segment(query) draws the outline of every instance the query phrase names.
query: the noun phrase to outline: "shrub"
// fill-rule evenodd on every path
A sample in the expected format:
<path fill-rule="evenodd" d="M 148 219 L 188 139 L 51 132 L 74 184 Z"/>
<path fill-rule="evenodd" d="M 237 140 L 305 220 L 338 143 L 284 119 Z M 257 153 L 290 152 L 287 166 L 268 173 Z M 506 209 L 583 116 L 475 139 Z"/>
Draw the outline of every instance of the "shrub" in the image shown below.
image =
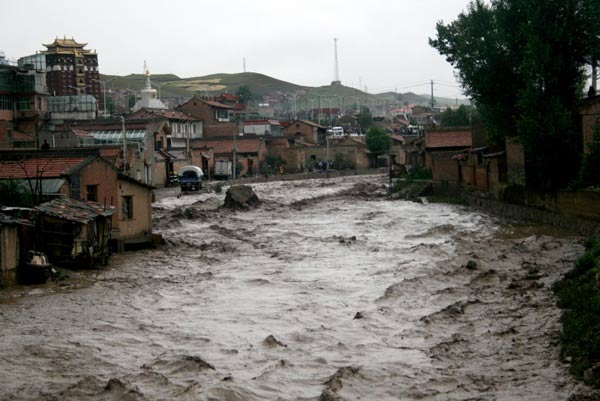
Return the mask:
<path fill-rule="evenodd" d="M 584 373 L 589 370 L 593 375 L 587 375 L 588 382 L 597 386 L 600 384 L 600 375 L 596 369 L 594 378 L 594 371 L 589 369 L 600 362 L 600 289 L 597 284 L 600 277 L 600 238 L 592 238 L 585 242 L 586 252 L 576 263 L 573 269 L 560 281 L 555 284 L 554 290 L 559 299 L 559 306 L 565 309 L 561 318 L 563 329 L 561 336 L 561 358 L 571 358 L 571 373 L 580 378 L 584 377 Z"/>

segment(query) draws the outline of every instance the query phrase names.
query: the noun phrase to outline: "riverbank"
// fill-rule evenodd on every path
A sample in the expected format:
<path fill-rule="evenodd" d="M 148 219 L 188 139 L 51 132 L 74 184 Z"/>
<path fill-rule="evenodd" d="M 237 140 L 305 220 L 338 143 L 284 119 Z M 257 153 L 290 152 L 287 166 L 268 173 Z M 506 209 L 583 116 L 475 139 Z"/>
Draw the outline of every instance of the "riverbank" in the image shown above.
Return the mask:
<path fill-rule="evenodd" d="M 432 201 L 453 204 L 463 204 L 505 219 L 515 221 L 526 221 L 554 226 L 561 229 L 568 230 L 578 235 L 585 236 L 600 235 L 600 191 L 596 190 L 578 191 L 566 191 L 548 194 L 537 194 L 520 191 L 518 196 L 513 192 L 504 196 L 496 197 L 489 193 L 470 189 L 455 183 L 426 180 L 395 180 L 394 191 L 407 193 L 412 200 L 417 199 L 422 196 L 428 196 Z M 428 192 L 420 193 L 424 189 Z M 416 195 L 412 189 L 417 190 Z"/>
<path fill-rule="evenodd" d="M 587 384 L 600 389 L 600 237 L 588 239 L 585 244 L 586 250 L 583 256 L 578 259 L 573 269 L 568 272 L 554 287 L 555 292 L 559 299 L 559 306 L 564 309 L 561 320 L 563 327 L 561 335 L 561 359 L 571 362 L 570 372 Z"/>

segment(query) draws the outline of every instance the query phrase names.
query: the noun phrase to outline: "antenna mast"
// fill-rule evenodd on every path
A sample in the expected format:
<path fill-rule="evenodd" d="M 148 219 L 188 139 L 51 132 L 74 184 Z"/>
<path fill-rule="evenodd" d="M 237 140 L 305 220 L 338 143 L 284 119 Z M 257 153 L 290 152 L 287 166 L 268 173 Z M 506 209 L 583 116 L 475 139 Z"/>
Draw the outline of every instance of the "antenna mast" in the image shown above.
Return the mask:
<path fill-rule="evenodd" d="M 339 76 L 338 53 L 337 55 L 337 42 L 338 38 L 334 38 L 334 80 L 331 85 L 341 85 L 341 82 Z"/>

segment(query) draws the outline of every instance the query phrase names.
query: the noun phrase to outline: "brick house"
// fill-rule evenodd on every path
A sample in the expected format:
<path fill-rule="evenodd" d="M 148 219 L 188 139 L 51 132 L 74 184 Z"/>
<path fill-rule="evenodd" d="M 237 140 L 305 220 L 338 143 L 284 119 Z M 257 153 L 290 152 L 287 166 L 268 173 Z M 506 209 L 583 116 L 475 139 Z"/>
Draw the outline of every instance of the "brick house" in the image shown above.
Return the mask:
<path fill-rule="evenodd" d="M 45 120 L 48 109 L 46 79 L 45 71 L 0 64 L 0 148 L 21 148 L 26 147 L 35 148 L 40 145 L 37 140 L 37 132 Z"/>
<path fill-rule="evenodd" d="M 272 156 L 279 157 L 285 161 L 285 171 L 291 173 L 296 173 L 305 171 L 306 167 L 306 151 L 307 147 L 304 144 L 298 143 L 291 139 L 283 137 L 278 137 L 272 138 L 266 140 L 268 154 Z"/>
<path fill-rule="evenodd" d="M 243 132 L 246 135 L 278 136 L 283 136 L 283 128 L 280 122 L 277 120 L 260 119 L 262 120 L 248 120 L 244 121 Z"/>
<path fill-rule="evenodd" d="M 369 162 L 368 151 L 366 145 L 361 139 L 354 137 L 344 137 L 340 138 L 329 138 L 329 147 L 326 145 L 311 146 L 305 150 L 306 158 L 306 166 L 315 167 L 315 163 L 328 160 L 333 161 L 338 160 L 343 161 L 352 168 L 363 169 L 369 167 Z"/>
<path fill-rule="evenodd" d="M 235 140 L 229 137 L 196 139 L 192 144 L 193 152 L 203 154 L 212 158 L 205 157 L 208 161 L 208 174 L 211 178 L 214 174 L 215 160 L 225 160 L 232 161 L 235 146 L 236 159 L 237 163 L 241 165 L 240 176 L 245 174 L 252 175 L 257 174 L 262 163 L 264 162 L 267 150 L 264 138 L 253 136 L 237 136 Z"/>
<path fill-rule="evenodd" d="M 233 121 L 232 114 L 234 107 L 224 104 L 212 99 L 194 97 L 176 108 L 176 110 L 198 120 L 202 121 L 203 127 L 203 133 L 205 138 L 211 138 L 236 135 L 240 133 L 240 127 L 238 123 Z"/>
<path fill-rule="evenodd" d="M 318 144 L 320 145 L 325 144 L 326 140 L 327 128 L 319 124 L 306 120 L 293 120 L 288 126 L 284 128 L 284 135 L 290 138 L 297 139 L 310 144 Z"/>
<path fill-rule="evenodd" d="M 147 109 L 140 109 L 128 118 L 132 120 L 154 121 L 163 120 L 167 120 L 169 124 L 169 130 L 167 134 L 167 149 L 186 149 L 189 145 L 189 141 L 195 139 L 203 137 L 203 126 L 202 121 L 182 112 L 169 110 Z"/>
<path fill-rule="evenodd" d="M 425 132 L 425 166 L 432 170 L 433 180 L 442 180 L 454 182 L 458 182 L 460 179 L 458 163 L 454 156 L 459 153 L 472 147 L 472 133 L 470 127 L 454 127 L 450 128 L 429 129 Z"/>
<path fill-rule="evenodd" d="M 173 174 L 181 160 L 183 150 L 166 154 L 160 152 L 167 149 L 172 131 L 168 119 L 157 116 L 147 118 L 128 119 L 124 121 L 115 119 L 106 119 L 91 121 L 70 121 L 60 125 L 56 125 L 52 131 L 45 131 L 40 134 L 40 138 L 49 143 L 52 148 L 59 148 L 76 146 L 81 147 L 91 146 L 98 147 L 122 147 L 124 138 L 123 131 L 124 127 L 128 151 L 125 166 L 122 162 L 123 155 L 121 150 L 120 159 L 121 163 L 115 166 L 125 169 L 132 177 L 148 185 L 162 187 L 168 185 L 169 176 Z"/>
<path fill-rule="evenodd" d="M 119 211 L 112 216 L 112 226 L 111 239 L 125 243 L 150 242 L 152 232 L 151 209 L 152 187 L 122 173 L 110 162 L 100 156 L 101 148 L 86 148 L 82 149 L 8 152 L 0 152 L 0 180 L 14 179 L 21 180 L 26 189 L 37 188 L 45 200 L 64 197 L 76 200 L 92 201 L 107 207 L 112 207 Z"/>

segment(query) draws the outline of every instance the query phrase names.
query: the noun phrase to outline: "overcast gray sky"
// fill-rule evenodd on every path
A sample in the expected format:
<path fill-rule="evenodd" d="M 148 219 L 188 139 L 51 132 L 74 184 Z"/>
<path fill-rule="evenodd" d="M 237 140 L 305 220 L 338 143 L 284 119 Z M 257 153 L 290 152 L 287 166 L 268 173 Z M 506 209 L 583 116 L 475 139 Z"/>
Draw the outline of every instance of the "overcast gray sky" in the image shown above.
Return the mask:
<path fill-rule="evenodd" d="M 403 92 L 429 93 L 428 80 L 434 80 L 436 96 L 461 96 L 452 68 L 428 43 L 428 38 L 434 36 L 436 21 L 450 22 L 467 7 L 468 0 L 373 0 L 369 1 L 341 0 L 236 0 L 218 1 L 148 0 L 144 1 L 112 0 L 97 2 L 77 0 L 29 1 L 1 0 L 0 27 L 0 51 L 4 51 L 7 57 L 16 59 L 45 49 L 41 43 L 51 43 L 57 35 L 71 37 L 99 53 L 100 73 L 123 75 L 142 72 L 145 59 L 152 74 L 173 73 L 183 78 L 219 73 L 242 73 L 244 57 L 247 71 L 257 72 L 300 85 L 315 86 L 328 85 L 334 76 L 334 37 L 338 38 L 339 75 L 343 85 L 358 87 L 360 81 L 372 93 L 397 90 Z"/>

